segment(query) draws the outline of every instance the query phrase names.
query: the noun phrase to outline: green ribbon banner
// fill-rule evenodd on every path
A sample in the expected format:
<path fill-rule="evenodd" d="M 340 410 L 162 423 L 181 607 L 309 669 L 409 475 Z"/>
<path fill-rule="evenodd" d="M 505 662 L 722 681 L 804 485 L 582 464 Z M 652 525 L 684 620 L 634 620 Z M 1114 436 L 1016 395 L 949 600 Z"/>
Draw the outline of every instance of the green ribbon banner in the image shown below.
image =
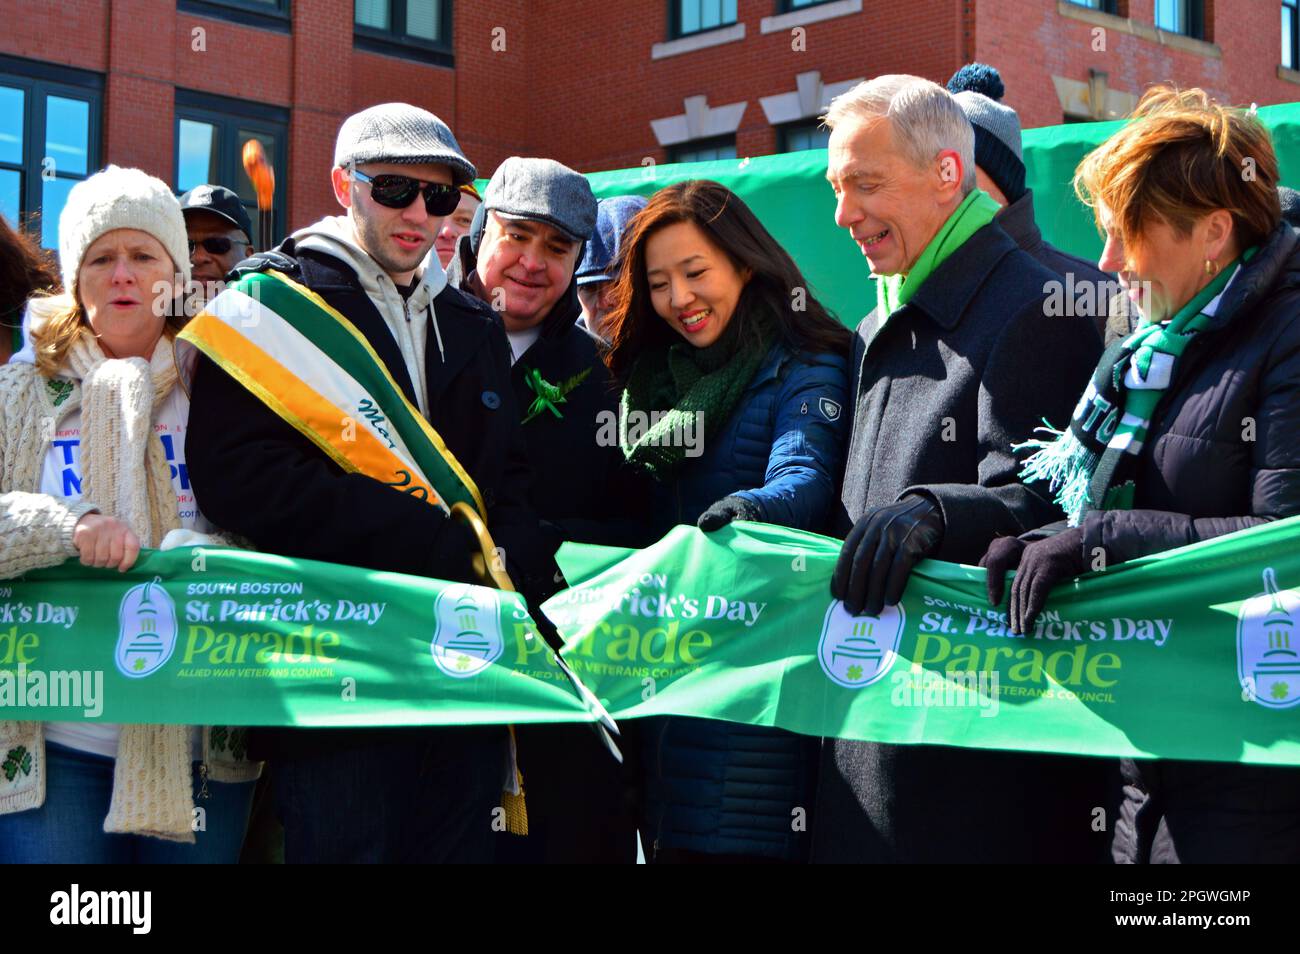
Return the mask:
<path fill-rule="evenodd" d="M 917 567 L 901 605 L 875 617 L 851 617 L 827 593 L 840 542 L 826 537 L 762 524 L 738 523 L 711 534 L 681 526 L 644 551 L 566 545 L 560 559 L 572 584 L 543 607 L 567 638 L 562 657 L 616 719 L 676 714 L 720 719 L 850 739 L 1116 756 L 1157 757 L 1300 765 L 1300 517 L 1095 572 L 1059 588 L 1033 633 L 1015 637 L 986 602 L 983 569 L 929 561 Z M 538 635 L 519 596 L 478 587 L 241 551 L 199 549 L 146 553 L 129 574 L 87 570 L 73 563 L 0 583 L 0 718 L 213 724 L 331 726 L 593 721 L 595 717 Z"/>

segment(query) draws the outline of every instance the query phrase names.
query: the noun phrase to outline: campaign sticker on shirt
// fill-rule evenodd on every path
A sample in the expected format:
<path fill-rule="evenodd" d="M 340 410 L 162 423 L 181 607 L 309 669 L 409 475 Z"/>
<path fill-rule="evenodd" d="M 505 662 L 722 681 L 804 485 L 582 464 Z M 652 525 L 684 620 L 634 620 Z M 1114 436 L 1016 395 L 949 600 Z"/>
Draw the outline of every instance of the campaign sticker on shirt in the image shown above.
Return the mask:
<path fill-rule="evenodd" d="M 824 397 L 819 399 L 819 409 L 823 415 L 828 421 L 833 422 L 839 419 L 841 412 L 841 405 L 833 400 Z"/>
<path fill-rule="evenodd" d="M 159 409 L 153 430 L 163 448 L 176 497 L 178 515 L 182 528 L 206 533 L 214 529 L 200 512 L 190 481 L 184 451 L 185 433 L 188 414 L 188 401 L 178 388 L 167 399 Z M 83 472 L 82 467 L 82 422 L 80 409 L 75 409 L 66 415 L 52 438 L 42 466 L 41 491 L 69 502 L 79 501 L 82 497 Z"/>

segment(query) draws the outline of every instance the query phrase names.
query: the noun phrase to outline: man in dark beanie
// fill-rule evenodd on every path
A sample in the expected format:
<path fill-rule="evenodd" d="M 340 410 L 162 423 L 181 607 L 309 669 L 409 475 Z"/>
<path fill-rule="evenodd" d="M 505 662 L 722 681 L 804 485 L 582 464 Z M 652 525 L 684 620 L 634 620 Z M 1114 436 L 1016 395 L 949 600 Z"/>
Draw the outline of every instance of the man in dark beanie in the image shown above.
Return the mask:
<path fill-rule="evenodd" d="M 976 184 L 1003 207 L 996 220 L 1018 245 L 1051 271 L 1062 277 L 1063 284 L 1061 300 L 1072 309 L 1090 308 L 1100 334 L 1105 335 L 1109 300 L 1121 291 L 1114 279 L 1083 258 L 1065 252 L 1045 241 L 1036 223 L 1032 191 L 1026 188 L 1026 170 L 1023 160 L 1020 122 L 1016 111 L 1000 102 L 1005 89 L 997 69 L 982 63 L 970 63 L 959 69 L 946 85 L 975 130 Z"/>

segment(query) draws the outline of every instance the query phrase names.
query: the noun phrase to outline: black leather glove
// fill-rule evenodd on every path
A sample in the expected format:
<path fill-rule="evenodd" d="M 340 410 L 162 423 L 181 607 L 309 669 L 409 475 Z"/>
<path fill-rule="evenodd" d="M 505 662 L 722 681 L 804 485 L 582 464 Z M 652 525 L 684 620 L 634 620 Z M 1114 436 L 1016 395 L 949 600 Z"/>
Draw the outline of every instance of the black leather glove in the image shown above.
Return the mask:
<path fill-rule="evenodd" d="M 759 522 L 763 519 L 759 506 L 746 498 L 735 496 L 726 496 L 712 505 L 698 518 L 697 525 L 702 531 L 709 532 L 719 529 L 736 519 Z"/>
<path fill-rule="evenodd" d="M 1009 621 L 1013 633 L 1022 634 L 1028 632 L 1045 605 L 1051 590 L 1060 583 L 1084 573 L 1088 569 L 1084 557 L 1082 528 L 1073 528 L 1027 545 L 1020 556 L 1019 569 L 1013 581 L 1010 596 Z"/>
<path fill-rule="evenodd" d="M 990 544 L 978 565 L 987 569 L 986 585 L 990 606 L 996 608 L 1002 603 L 1005 587 L 1005 576 L 1008 571 L 1016 569 L 1020 564 L 1023 552 L 1031 544 L 1020 537 L 996 537 Z"/>
<path fill-rule="evenodd" d="M 297 278 L 301 268 L 296 260 L 274 249 L 258 251 L 251 256 L 241 260 L 234 265 L 224 278 L 226 282 L 236 281 L 247 275 L 273 269 Z"/>
<path fill-rule="evenodd" d="M 859 519 L 848 535 L 842 548 L 831 583 L 831 593 L 835 598 L 843 600 L 846 610 L 853 615 L 879 615 L 885 605 L 896 605 L 900 600 L 909 576 L 916 563 L 935 552 L 943 536 L 943 520 L 940 508 L 931 498 L 919 495 L 908 495 L 896 503 L 876 508 Z"/>

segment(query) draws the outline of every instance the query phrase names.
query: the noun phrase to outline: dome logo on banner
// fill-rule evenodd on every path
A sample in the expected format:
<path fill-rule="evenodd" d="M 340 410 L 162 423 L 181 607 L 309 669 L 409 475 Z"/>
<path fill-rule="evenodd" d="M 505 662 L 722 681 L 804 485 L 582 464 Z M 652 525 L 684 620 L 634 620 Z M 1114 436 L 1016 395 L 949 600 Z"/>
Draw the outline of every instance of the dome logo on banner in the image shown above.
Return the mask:
<path fill-rule="evenodd" d="M 131 678 L 143 678 L 157 671 L 170 659 L 175 647 L 179 629 L 174 601 L 161 585 L 161 578 L 156 576 L 153 580 L 133 587 L 126 592 L 119 605 L 119 636 L 115 653 L 116 666 L 122 674 Z"/>
<path fill-rule="evenodd" d="M 496 590 L 465 584 L 447 588 L 438 595 L 434 603 L 435 629 L 431 650 L 435 663 L 442 672 L 454 678 L 468 678 L 479 674 L 502 655 L 504 648 Z"/>
<path fill-rule="evenodd" d="M 1238 674 L 1244 698 L 1269 708 L 1289 708 L 1300 703 L 1300 626 L 1300 600 L 1294 590 L 1281 590 L 1278 586 L 1274 569 L 1270 567 L 1263 571 L 1264 592 L 1244 601 L 1238 613 Z"/>
<path fill-rule="evenodd" d="M 879 681 L 894 666 L 905 622 L 905 615 L 901 605 L 885 607 L 879 616 L 852 616 L 844 608 L 842 601 L 832 601 L 826 613 L 818 649 L 819 662 L 825 674 L 836 684 L 846 688 L 858 689 Z"/>

